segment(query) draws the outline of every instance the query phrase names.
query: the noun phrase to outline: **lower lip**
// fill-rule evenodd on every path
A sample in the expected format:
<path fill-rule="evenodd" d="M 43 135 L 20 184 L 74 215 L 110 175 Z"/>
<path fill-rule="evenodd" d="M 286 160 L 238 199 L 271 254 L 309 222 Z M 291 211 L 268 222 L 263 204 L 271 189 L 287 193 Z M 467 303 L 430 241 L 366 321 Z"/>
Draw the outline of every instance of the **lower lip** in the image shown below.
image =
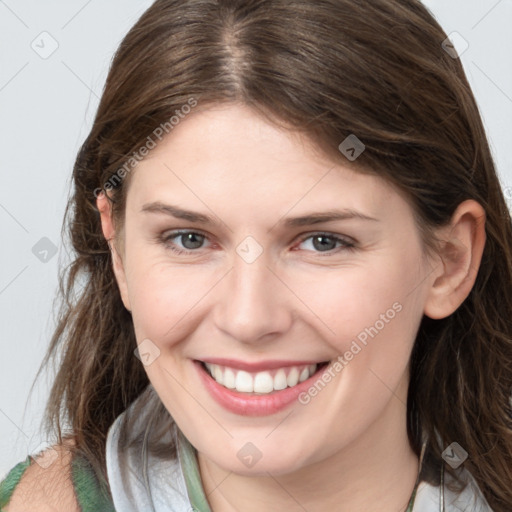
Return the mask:
<path fill-rule="evenodd" d="M 262 416 L 274 414 L 285 409 L 295 401 L 302 392 L 306 391 L 319 376 L 326 366 L 324 366 L 309 378 L 293 387 L 263 395 L 252 395 L 235 391 L 222 386 L 213 379 L 200 362 L 194 361 L 200 376 L 205 386 L 216 402 L 229 411 L 239 415 L 248 416 Z"/>

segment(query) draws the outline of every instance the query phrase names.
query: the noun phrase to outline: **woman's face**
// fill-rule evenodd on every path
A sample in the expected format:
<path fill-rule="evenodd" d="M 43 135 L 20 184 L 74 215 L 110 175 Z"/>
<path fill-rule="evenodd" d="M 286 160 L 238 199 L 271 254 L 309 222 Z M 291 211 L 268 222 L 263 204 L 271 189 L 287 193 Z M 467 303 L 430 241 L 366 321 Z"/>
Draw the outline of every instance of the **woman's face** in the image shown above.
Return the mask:
<path fill-rule="evenodd" d="M 204 458 L 227 470 L 242 474 L 289 473 L 354 448 L 405 437 L 408 362 L 431 282 L 432 267 L 424 256 L 411 208 L 402 195 L 380 178 L 355 172 L 342 163 L 323 159 L 305 139 L 267 123 L 246 107 L 232 105 L 192 111 L 133 172 L 127 196 L 125 225 L 123 231 L 122 266 L 116 272 L 125 304 L 132 312 L 136 335 L 149 379 L 176 423 Z"/>

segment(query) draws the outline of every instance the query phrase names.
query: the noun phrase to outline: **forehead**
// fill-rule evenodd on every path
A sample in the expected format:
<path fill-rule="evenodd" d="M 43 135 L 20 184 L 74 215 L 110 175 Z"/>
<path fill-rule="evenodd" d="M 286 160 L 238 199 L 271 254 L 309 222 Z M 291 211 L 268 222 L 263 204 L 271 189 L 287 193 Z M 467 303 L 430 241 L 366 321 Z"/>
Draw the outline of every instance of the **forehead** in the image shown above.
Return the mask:
<path fill-rule="evenodd" d="M 128 202 L 140 205 L 152 201 L 182 201 L 203 211 L 209 208 L 229 206 L 231 211 L 253 215 L 258 211 L 263 211 L 274 217 L 292 209 L 299 211 L 313 209 L 317 211 L 330 207 L 358 209 L 370 216 L 378 215 L 384 207 L 405 207 L 404 200 L 393 186 L 378 176 L 356 171 L 341 160 L 336 162 L 322 155 L 312 142 L 303 135 L 272 124 L 247 107 L 238 105 L 222 105 L 197 110 L 183 119 L 136 168 L 131 180 Z"/>

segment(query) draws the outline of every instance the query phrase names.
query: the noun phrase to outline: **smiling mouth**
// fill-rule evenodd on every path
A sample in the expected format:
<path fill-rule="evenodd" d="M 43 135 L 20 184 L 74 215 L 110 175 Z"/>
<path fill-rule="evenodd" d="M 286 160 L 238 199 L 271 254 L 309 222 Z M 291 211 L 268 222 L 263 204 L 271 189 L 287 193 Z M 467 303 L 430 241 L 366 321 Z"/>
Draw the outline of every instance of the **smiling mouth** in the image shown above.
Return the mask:
<path fill-rule="evenodd" d="M 329 361 L 312 364 L 290 366 L 255 372 L 250 372 L 226 366 L 199 361 L 206 373 L 222 387 L 235 391 L 255 395 L 264 395 L 269 394 L 289 388 L 293 388 L 323 370 L 329 363 Z"/>

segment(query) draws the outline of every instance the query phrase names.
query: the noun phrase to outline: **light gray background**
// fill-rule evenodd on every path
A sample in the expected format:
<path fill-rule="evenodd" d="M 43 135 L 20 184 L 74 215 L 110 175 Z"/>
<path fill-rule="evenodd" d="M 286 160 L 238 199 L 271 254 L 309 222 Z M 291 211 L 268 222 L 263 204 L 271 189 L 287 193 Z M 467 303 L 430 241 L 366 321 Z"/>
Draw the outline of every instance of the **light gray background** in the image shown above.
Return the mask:
<path fill-rule="evenodd" d="M 46 441 L 37 430 L 49 388 L 49 379 L 40 379 L 28 403 L 28 393 L 49 341 L 53 327 L 52 304 L 57 286 L 58 267 L 68 261 L 68 254 L 61 244 L 60 228 L 70 185 L 70 174 L 78 148 L 90 129 L 112 56 L 121 39 L 140 15 L 152 2 L 148 0 L 46 0 L 0 0 L 0 225 L 1 229 L 0 272 L 0 391 L 0 479 L 17 463 Z M 512 206 L 512 12 L 512 0 L 425 0 L 425 4 L 430 8 L 448 34 L 456 30 L 470 45 L 461 57 L 481 110 L 500 176 Z M 37 258 L 32 249 L 45 236 L 59 249 L 55 256 L 41 252 Z M 58 47 L 51 56 L 45 55 L 56 43 Z"/>

